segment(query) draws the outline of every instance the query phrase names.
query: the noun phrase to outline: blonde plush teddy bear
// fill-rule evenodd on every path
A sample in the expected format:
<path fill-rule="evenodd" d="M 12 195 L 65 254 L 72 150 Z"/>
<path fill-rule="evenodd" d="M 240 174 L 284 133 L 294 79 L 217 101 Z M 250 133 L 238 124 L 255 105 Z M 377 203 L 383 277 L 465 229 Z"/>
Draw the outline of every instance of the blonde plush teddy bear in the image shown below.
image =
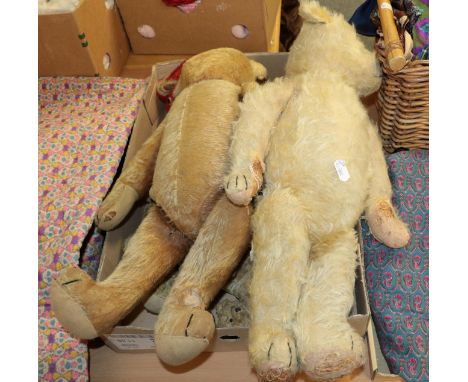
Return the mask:
<path fill-rule="evenodd" d="M 392 192 L 380 139 L 359 98 L 377 90 L 381 82 L 380 73 L 374 54 L 366 50 L 353 29 L 341 15 L 334 14 L 314 1 L 302 0 L 299 11 L 305 23 L 290 51 L 285 76 L 259 88 L 245 97 L 240 116 L 235 126 L 231 150 L 232 168 L 224 184 L 228 197 L 238 205 L 247 205 L 263 184 L 263 195 L 259 197 L 252 220 L 254 265 L 250 292 L 251 296 L 250 359 L 260 378 L 265 381 L 283 381 L 292 379 L 297 371 L 303 370 L 315 380 L 331 380 L 347 374 L 363 364 L 365 355 L 363 340 L 346 321 L 353 302 L 357 240 L 354 228 L 363 210 L 376 239 L 391 247 L 403 247 L 409 240 L 408 228 L 398 217 L 391 203 Z"/>
<path fill-rule="evenodd" d="M 183 263 L 160 313 L 155 327 L 156 351 L 161 359 L 170 364 L 180 364 L 192 359 L 208 346 L 215 330 L 213 316 L 206 310 L 244 254 L 250 239 L 250 207 L 238 207 L 229 201 L 223 191 L 223 180 L 228 168 L 228 154 L 233 124 L 239 113 L 239 97 L 266 79 L 266 69 L 237 50 L 228 48 L 219 48 L 202 53 L 187 60 L 184 65 L 175 91 L 177 95 L 170 111 L 123 172 L 99 209 L 97 219 L 98 227 L 107 230 L 113 229 L 123 220 L 137 200 L 150 196 L 153 201 L 139 227 L 129 242 L 118 266 L 108 278 L 96 283 L 83 271 L 77 268 L 70 268 L 61 273 L 51 286 L 52 308 L 64 327 L 77 337 L 88 339 L 107 333 L 148 295 L 179 263 Z"/>

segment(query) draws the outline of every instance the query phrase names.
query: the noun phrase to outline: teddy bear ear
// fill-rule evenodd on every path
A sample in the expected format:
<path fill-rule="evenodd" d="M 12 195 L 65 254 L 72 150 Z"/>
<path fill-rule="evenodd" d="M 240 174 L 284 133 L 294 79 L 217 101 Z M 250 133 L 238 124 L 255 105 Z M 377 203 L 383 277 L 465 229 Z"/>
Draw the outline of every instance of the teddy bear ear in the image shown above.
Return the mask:
<path fill-rule="evenodd" d="M 300 0 L 299 15 L 307 22 L 314 24 L 325 24 L 331 22 L 332 18 L 332 14 L 327 8 L 323 7 L 316 1 L 304 0 Z"/>
<path fill-rule="evenodd" d="M 267 79 L 267 75 L 268 75 L 266 67 L 259 63 L 253 60 L 249 60 L 256 81 L 263 81 Z"/>

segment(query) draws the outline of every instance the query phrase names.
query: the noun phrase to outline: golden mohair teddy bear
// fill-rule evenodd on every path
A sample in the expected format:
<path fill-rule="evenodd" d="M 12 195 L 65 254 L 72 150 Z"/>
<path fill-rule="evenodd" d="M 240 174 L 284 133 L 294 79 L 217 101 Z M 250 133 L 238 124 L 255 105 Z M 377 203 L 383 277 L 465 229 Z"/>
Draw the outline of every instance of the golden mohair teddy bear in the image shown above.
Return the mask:
<path fill-rule="evenodd" d="M 262 381 L 290 381 L 300 369 L 317 381 L 331 380 L 347 374 L 365 362 L 364 341 L 350 325 L 347 318 L 353 303 L 357 241 L 354 228 L 362 212 L 366 214 L 371 230 L 376 238 L 390 247 L 403 247 L 409 240 L 408 228 L 398 217 L 391 203 L 392 192 L 381 144 L 375 127 L 370 120 L 359 98 L 377 90 L 381 82 L 380 71 L 373 53 L 367 51 L 343 16 L 331 12 L 314 1 L 303 0 L 299 8 L 304 24 L 290 51 L 285 76 L 265 85 L 246 95 L 239 118 L 235 124 L 231 150 L 232 167 L 226 179 L 225 187 L 228 197 L 238 205 L 247 205 L 263 184 L 263 193 L 258 198 L 252 218 L 253 242 L 253 272 L 250 290 L 251 306 L 251 320 L 249 344 L 250 359 Z"/>
<path fill-rule="evenodd" d="M 236 206 L 228 200 L 223 190 L 223 180 L 228 168 L 228 153 L 232 132 L 232 124 L 239 114 L 239 98 L 247 91 L 266 79 L 266 69 L 237 50 L 228 48 L 221 48 L 204 52 L 185 61 L 176 90 L 177 96 L 168 114 L 125 169 L 100 207 L 97 216 L 98 227 L 108 231 L 120 223 L 138 199 L 149 197 L 153 200 L 144 218 L 126 248 L 121 261 L 111 275 L 102 282 L 95 282 L 82 270 L 72 267 L 61 273 L 51 286 L 52 309 L 64 327 L 79 338 L 90 339 L 108 332 L 139 303 L 183 260 L 179 273 L 161 311 L 155 327 L 156 351 L 161 359 L 170 364 L 179 364 L 192 359 L 207 347 L 215 329 L 212 315 L 206 310 L 242 258 L 250 241 L 250 207 Z"/>

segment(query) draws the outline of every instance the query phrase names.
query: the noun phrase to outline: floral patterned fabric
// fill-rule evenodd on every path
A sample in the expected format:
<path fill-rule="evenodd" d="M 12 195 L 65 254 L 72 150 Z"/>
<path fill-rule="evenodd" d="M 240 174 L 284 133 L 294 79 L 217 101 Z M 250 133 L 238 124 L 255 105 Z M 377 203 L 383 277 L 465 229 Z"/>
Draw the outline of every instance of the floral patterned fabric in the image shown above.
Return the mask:
<path fill-rule="evenodd" d="M 82 264 L 94 276 L 98 260 L 92 248 L 100 249 L 103 238 L 100 233 L 91 231 L 94 217 L 98 207 L 110 187 L 125 149 L 126 145 L 146 83 L 140 80 L 113 78 L 40 78 L 39 83 L 39 125 L 38 132 L 39 166 L 38 236 L 39 262 L 39 294 L 38 298 L 39 330 L 39 381 L 88 381 L 87 344 L 74 338 L 63 330 L 50 308 L 49 287 L 51 281 L 62 268 L 80 264 L 80 250 L 83 256 Z M 84 241 L 88 245 L 83 249 Z"/>
<path fill-rule="evenodd" d="M 418 59 L 429 59 L 429 0 L 415 0 L 414 2 L 416 6 L 420 11 L 422 15 L 418 21 L 415 26 L 414 41 L 414 45 L 413 52 Z"/>
<path fill-rule="evenodd" d="M 425 382 L 429 381 L 429 261 L 429 156 L 427 150 L 412 150 L 398 152 L 388 156 L 387 160 L 394 193 L 394 202 L 403 220 L 409 225 L 412 237 L 408 245 L 400 249 L 391 249 L 377 242 L 371 235 L 367 225 L 363 221 L 363 238 L 367 285 L 372 313 L 382 352 L 388 363 L 391 372 L 399 375 L 408 382 Z"/>

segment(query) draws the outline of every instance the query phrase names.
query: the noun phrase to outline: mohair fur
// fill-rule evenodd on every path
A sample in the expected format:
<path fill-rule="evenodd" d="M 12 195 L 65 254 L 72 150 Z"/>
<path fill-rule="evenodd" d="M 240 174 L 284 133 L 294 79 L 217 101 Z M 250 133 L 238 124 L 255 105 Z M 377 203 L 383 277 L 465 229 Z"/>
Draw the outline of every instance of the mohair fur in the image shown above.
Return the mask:
<path fill-rule="evenodd" d="M 223 191 L 223 179 L 228 167 L 228 155 L 233 123 L 239 112 L 239 100 L 245 91 L 256 87 L 256 82 L 266 79 L 266 69 L 235 49 L 222 48 L 212 50 L 191 58 L 185 63 L 177 90 L 178 94 L 169 113 L 124 171 L 98 211 L 97 222 L 100 228 L 108 230 L 118 225 L 131 209 L 136 200 L 150 195 L 154 202 L 126 248 L 122 259 L 115 270 L 105 281 L 95 283 L 82 271 L 76 268 L 64 271 L 52 285 L 52 306 L 57 316 L 71 333 L 83 339 L 107 333 L 155 288 L 169 272 L 185 259 L 159 316 L 155 331 L 157 353 L 167 363 L 176 364 L 188 361 L 205 349 L 214 333 L 213 317 L 205 310 L 227 280 L 246 251 L 250 238 L 249 228 L 251 207 L 238 207 L 229 201 Z M 73 312 L 81 312 L 82 316 L 70 318 L 64 306 L 73 306 Z"/>
<path fill-rule="evenodd" d="M 347 319 L 353 300 L 357 242 L 354 227 L 364 210 L 374 235 L 385 244 L 396 247 L 406 245 L 410 232 L 397 216 L 391 204 L 391 188 L 380 140 L 359 98 L 377 90 L 380 84 L 380 74 L 374 54 L 366 50 L 342 15 L 334 14 L 314 1 L 302 0 L 300 10 L 304 24 L 290 51 L 285 76 L 247 94 L 241 107 L 241 114 L 235 125 L 231 149 L 231 171 L 224 184 L 228 197 L 240 206 L 248 204 L 264 180 L 263 194 L 259 196 L 252 220 L 254 265 L 250 292 L 251 298 L 250 359 L 261 380 L 275 381 L 293 379 L 297 370 L 303 370 L 315 380 L 331 380 L 349 373 L 364 362 L 364 342 L 348 323 Z M 336 160 L 343 160 L 351 178 L 341 180 L 335 167 Z"/>

